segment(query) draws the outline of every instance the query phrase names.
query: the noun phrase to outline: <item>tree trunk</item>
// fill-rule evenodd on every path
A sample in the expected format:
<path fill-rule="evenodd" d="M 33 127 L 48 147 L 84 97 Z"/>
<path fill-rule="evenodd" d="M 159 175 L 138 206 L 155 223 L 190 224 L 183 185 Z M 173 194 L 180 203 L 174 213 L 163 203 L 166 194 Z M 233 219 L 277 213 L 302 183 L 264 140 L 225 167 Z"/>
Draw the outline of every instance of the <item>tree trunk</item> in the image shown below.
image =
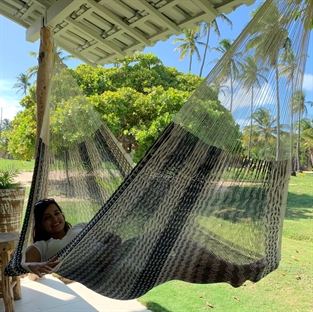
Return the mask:
<path fill-rule="evenodd" d="M 291 173 L 295 172 L 294 171 L 293 154 L 293 111 L 294 109 L 292 103 L 290 106 L 290 157 L 291 169 Z M 292 78 L 292 95 L 294 91 L 294 83 Z"/>
<path fill-rule="evenodd" d="M 248 151 L 248 159 L 250 159 L 250 151 L 251 147 L 252 133 L 252 121 L 253 105 L 253 85 L 251 91 L 251 96 L 250 113 L 250 130 L 249 134 Z"/>
<path fill-rule="evenodd" d="M 40 137 L 46 145 L 49 146 L 50 124 L 50 112 L 47 106 L 51 83 L 52 75 L 52 49 L 53 45 L 50 39 L 51 36 L 49 28 L 43 27 L 40 32 L 40 45 L 38 61 L 37 84 L 36 92 L 37 106 L 37 122 L 36 141 L 35 152 L 37 155 L 38 149 L 39 141 Z M 42 198 L 47 197 L 48 191 L 47 187 L 46 187 L 41 190 L 38 198 Z M 48 178 L 48 170 L 44 170 L 44 172 L 38 172 L 37 175 L 44 174 L 41 178 L 46 182 Z M 47 186 L 47 182 L 42 185 Z"/>
<path fill-rule="evenodd" d="M 297 146 L 296 150 L 297 156 L 297 171 L 299 172 L 301 171 L 300 154 L 300 142 L 301 136 L 300 138 L 301 126 L 301 111 L 299 106 L 298 117 L 298 124 L 297 141 Z M 300 104 L 299 105 L 300 107 Z"/>
<path fill-rule="evenodd" d="M 231 69 L 230 76 L 231 91 L 231 95 L 230 108 L 230 112 L 232 112 L 233 100 L 233 82 L 232 71 Z"/>
<path fill-rule="evenodd" d="M 309 148 L 309 155 L 310 157 L 309 156 L 311 164 L 312 168 L 313 166 L 313 148 Z"/>
<path fill-rule="evenodd" d="M 280 108 L 279 89 L 279 74 L 278 67 L 278 63 L 277 61 L 275 65 L 276 69 L 275 79 L 276 81 L 276 103 L 277 127 L 277 136 L 276 153 L 276 160 L 277 162 L 280 158 Z"/>
<path fill-rule="evenodd" d="M 267 162 L 268 158 L 268 139 L 269 138 L 265 137 L 265 159 Z"/>
<path fill-rule="evenodd" d="M 38 61 L 38 67 L 36 87 L 37 113 L 37 123 L 36 138 L 35 153 L 37 153 L 38 145 L 43 123 L 43 119 L 49 94 L 51 73 L 52 47 L 52 43 L 50 39 L 51 34 L 49 28 L 43 27 L 40 32 L 40 45 Z"/>
<path fill-rule="evenodd" d="M 206 57 L 208 47 L 210 32 L 210 26 L 208 25 L 207 31 L 206 46 L 205 46 L 203 58 L 200 70 L 199 76 L 201 77 L 202 75 L 202 73 Z"/>

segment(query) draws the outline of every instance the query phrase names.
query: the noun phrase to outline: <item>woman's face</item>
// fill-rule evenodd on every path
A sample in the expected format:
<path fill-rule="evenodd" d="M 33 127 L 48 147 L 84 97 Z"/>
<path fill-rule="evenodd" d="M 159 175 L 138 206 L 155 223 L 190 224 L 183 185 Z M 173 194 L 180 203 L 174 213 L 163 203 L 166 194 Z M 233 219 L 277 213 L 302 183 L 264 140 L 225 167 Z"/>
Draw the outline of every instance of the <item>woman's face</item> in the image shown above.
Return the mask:
<path fill-rule="evenodd" d="M 65 224 L 65 220 L 63 215 L 56 205 L 52 202 L 45 210 L 42 219 L 41 224 L 45 231 L 49 233 L 50 234 L 52 238 L 59 239 L 63 238 L 66 234 L 66 231 L 64 230 Z"/>

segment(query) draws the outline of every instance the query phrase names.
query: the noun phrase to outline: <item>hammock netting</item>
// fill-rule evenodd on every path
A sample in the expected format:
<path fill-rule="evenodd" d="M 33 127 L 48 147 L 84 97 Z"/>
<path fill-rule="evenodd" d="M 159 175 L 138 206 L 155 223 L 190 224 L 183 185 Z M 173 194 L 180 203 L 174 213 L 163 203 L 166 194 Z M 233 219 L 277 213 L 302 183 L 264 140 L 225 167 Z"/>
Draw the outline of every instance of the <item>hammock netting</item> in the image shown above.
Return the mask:
<path fill-rule="evenodd" d="M 88 222 L 83 231 L 67 246 L 57 254 L 60 263 L 56 268 L 56 274 L 81 283 L 100 294 L 117 299 L 130 299 L 139 297 L 154 287 L 170 280 L 180 280 L 193 283 L 206 283 L 225 282 L 238 286 L 246 279 L 256 282 L 277 268 L 281 257 L 281 241 L 290 172 L 290 156 L 292 152 L 294 112 L 292 100 L 295 91 L 301 91 L 312 18 L 312 1 L 267 1 L 256 13 L 251 21 L 143 157 L 135 166 L 87 100 L 66 67 L 55 56 L 50 96 L 45 115 L 26 212 L 19 242 L 5 273 L 12 276 L 26 273 L 21 264 L 22 255 L 32 241 L 33 215 L 34 201 L 52 196 L 61 206 L 67 219 L 72 225 L 81 222 Z M 282 73 L 288 66 L 288 76 Z"/>

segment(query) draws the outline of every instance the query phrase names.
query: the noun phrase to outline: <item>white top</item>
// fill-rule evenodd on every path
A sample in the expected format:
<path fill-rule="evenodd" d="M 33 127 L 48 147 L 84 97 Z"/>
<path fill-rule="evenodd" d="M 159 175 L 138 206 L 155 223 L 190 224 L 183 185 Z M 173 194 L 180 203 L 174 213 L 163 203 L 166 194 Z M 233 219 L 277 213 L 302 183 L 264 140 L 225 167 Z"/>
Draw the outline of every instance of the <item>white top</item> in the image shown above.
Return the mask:
<path fill-rule="evenodd" d="M 65 236 L 61 239 L 56 239 L 50 238 L 49 240 L 45 241 L 44 240 L 38 241 L 31 245 L 37 248 L 41 255 L 41 261 L 45 261 L 46 260 L 55 254 L 62 249 L 74 239 L 81 231 L 86 225 L 86 223 L 79 223 L 69 229 Z"/>

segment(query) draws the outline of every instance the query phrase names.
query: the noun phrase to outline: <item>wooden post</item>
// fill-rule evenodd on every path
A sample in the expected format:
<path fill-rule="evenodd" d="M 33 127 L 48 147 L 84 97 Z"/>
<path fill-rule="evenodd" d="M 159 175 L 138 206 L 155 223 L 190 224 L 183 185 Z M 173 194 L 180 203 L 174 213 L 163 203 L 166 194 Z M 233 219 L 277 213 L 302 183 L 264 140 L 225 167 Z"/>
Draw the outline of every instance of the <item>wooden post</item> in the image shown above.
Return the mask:
<path fill-rule="evenodd" d="M 21 285 L 20 276 L 14 276 L 13 278 L 12 276 L 13 288 L 13 294 L 14 300 L 20 300 L 22 297 Z"/>
<path fill-rule="evenodd" d="M 43 27 L 40 32 L 40 46 L 38 60 L 37 84 L 36 88 L 37 110 L 37 123 L 36 138 L 35 153 L 37 153 L 38 145 L 43 123 L 43 118 L 49 93 L 51 73 L 52 46 L 52 43 L 50 39 L 51 34 L 49 28 Z"/>
<path fill-rule="evenodd" d="M 11 277 L 4 277 L 4 269 L 7 265 L 9 261 L 9 255 L 8 251 L 4 250 L 6 251 L 1 252 L 2 268 L 1 267 L 2 271 L 1 273 L 2 275 L 2 294 L 4 302 L 5 308 L 5 312 L 13 312 L 15 311 L 13 298 L 10 291 L 11 287 L 10 283 L 11 281 Z"/>
<path fill-rule="evenodd" d="M 9 261 L 11 253 L 13 252 L 16 246 L 19 237 L 19 233 L 0 233 L 0 257 L 1 261 L 0 263 L 1 269 L 1 290 L 5 308 L 5 312 L 15 312 L 14 303 L 14 294 L 16 297 L 15 299 L 20 299 L 22 296 L 20 282 L 19 277 L 14 277 L 14 278 L 4 275 L 4 271 Z"/>

